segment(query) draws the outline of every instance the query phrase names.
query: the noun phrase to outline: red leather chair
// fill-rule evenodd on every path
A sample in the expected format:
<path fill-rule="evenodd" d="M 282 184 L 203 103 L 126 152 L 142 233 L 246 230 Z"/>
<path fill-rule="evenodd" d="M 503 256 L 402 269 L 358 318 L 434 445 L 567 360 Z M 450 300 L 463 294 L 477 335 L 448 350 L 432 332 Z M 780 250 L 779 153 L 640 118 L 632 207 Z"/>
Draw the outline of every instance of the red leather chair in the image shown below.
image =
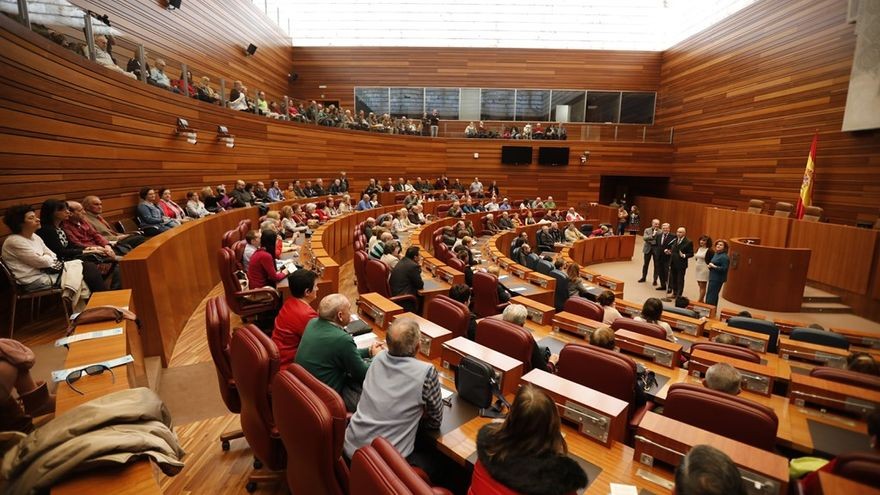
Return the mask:
<path fill-rule="evenodd" d="M 419 301 L 417 296 L 410 294 L 404 294 L 396 296 L 392 296 L 389 282 L 390 270 L 388 266 L 383 262 L 373 259 L 368 259 L 365 265 L 365 275 L 369 292 L 375 292 L 392 301 L 405 307 L 414 308 L 418 308 Z"/>
<path fill-rule="evenodd" d="M 602 322 L 604 317 L 604 310 L 600 305 L 585 298 L 576 296 L 568 298 L 564 305 L 564 311 L 597 321 Z"/>
<path fill-rule="evenodd" d="M 729 344 L 724 344 L 712 342 L 695 342 L 690 349 L 690 353 L 700 350 L 716 354 L 730 357 L 758 364 L 762 363 L 760 355 L 749 349 Z"/>
<path fill-rule="evenodd" d="M 230 325 L 229 309 L 223 297 L 218 296 L 209 299 L 206 306 L 206 328 L 207 340 L 217 374 L 221 397 L 230 412 L 238 414 L 241 410 L 241 402 L 233 376 L 230 353 L 230 344 L 232 336 Z M 221 434 L 221 446 L 224 451 L 228 451 L 230 447 L 230 441 L 244 436 L 241 429 Z"/>
<path fill-rule="evenodd" d="M 444 295 L 439 295 L 430 300 L 425 310 L 425 318 L 430 321 L 452 332 L 454 337 L 466 336 L 470 321 L 470 312 L 467 306 Z"/>
<path fill-rule="evenodd" d="M 466 267 L 466 263 L 460 259 L 452 255 L 446 262 L 448 266 L 463 273 Z"/>
<path fill-rule="evenodd" d="M 247 240 L 241 240 L 235 242 L 232 246 L 238 271 L 243 269 L 243 255 L 247 244 Z"/>
<path fill-rule="evenodd" d="M 880 486 L 880 454 L 873 452 L 853 452 L 841 454 L 836 458 L 835 465 L 832 472 L 843 477 L 874 487 Z"/>
<path fill-rule="evenodd" d="M 377 436 L 370 445 L 362 447 L 356 451 L 352 458 L 350 480 L 352 486 L 356 486 L 358 495 L 451 495 L 450 491 L 440 488 L 432 488 L 386 439 Z"/>
<path fill-rule="evenodd" d="M 479 271 L 474 273 L 473 280 L 473 294 L 472 298 L 474 310 L 478 317 L 482 318 L 502 313 L 504 309 L 509 303 L 500 303 L 498 295 L 498 281 L 497 276 Z"/>
<path fill-rule="evenodd" d="M 240 239 L 244 239 L 247 233 L 252 227 L 252 223 L 251 219 L 244 219 L 239 222 L 237 229 L 239 232 Z"/>
<path fill-rule="evenodd" d="M 366 251 L 358 250 L 354 252 L 353 264 L 355 273 L 357 288 L 359 294 L 365 294 L 370 292 L 368 287 L 365 267 L 366 263 L 369 258 L 369 254 Z"/>
<path fill-rule="evenodd" d="M 346 426 L 346 410 L 342 399 L 336 391 L 318 380 L 299 365 L 294 364 L 276 374 L 272 384 L 272 409 L 279 420 L 277 427 L 288 453 L 287 474 L 289 492 L 299 494 L 345 495 L 349 493 L 349 469 L 342 457 L 344 437 Z"/>
<path fill-rule="evenodd" d="M 226 301 L 230 309 L 243 319 L 268 311 L 276 311 L 280 304 L 280 296 L 274 288 L 266 287 L 242 291 L 240 283 L 235 275 L 236 267 L 235 255 L 232 249 L 223 247 L 218 252 L 218 267 L 225 294 Z"/>
<path fill-rule="evenodd" d="M 662 340 L 666 340 L 666 330 L 658 325 L 650 323 L 638 321 L 627 318 L 617 318 L 612 322 L 611 327 L 614 330 L 626 329 L 631 331 L 651 337 L 657 338 Z"/>
<path fill-rule="evenodd" d="M 256 326 L 248 324 L 235 331 L 230 348 L 231 353 L 233 377 L 241 400 L 240 420 L 245 437 L 255 456 L 254 466 L 257 470 L 264 465 L 274 472 L 284 469 L 286 461 L 286 453 L 274 420 L 271 401 L 270 386 L 280 364 L 278 351 L 272 340 Z M 267 480 L 267 476 L 251 475 L 246 487 L 249 492 L 254 492 L 257 482 Z M 277 475 L 270 478 L 277 479 Z"/>
<path fill-rule="evenodd" d="M 448 262 L 453 256 L 449 248 L 446 244 L 441 242 L 440 244 L 436 246 L 435 257 L 444 263 L 448 263 Z"/>
<path fill-rule="evenodd" d="M 880 391 L 880 377 L 878 377 L 862 373 L 829 367 L 815 367 L 810 372 L 810 376 L 816 377 L 858 387 L 868 388 L 876 391 Z"/>
<path fill-rule="evenodd" d="M 512 358 L 523 362 L 523 374 L 532 370 L 531 358 L 535 341 L 528 330 L 513 323 L 495 318 L 486 318 L 477 323 L 476 342 Z"/>
<path fill-rule="evenodd" d="M 222 247 L 231 248 L 234 243 L 243 239 L 243 237 L 240 233 L 238 229 L 233 229 L 225 232 L 222 240 Z"/>
<path fill-rule="evenodd" d="M 692 384 L 679 383 L 670 386 L 664 407 L 664 415 L 668 417 L 717 434 L 772 452 L 776 442 L 778 419 L 774 411 L 770 408 L 746 399 Z"/>
<path fill-rule="evenodd" d="M 558 376 L 614 397 L 630 404 L 629 413 L 630 431 L 634 430 L 646 412 L 653 409 L 654 404 L 649 402 L 635 410 L 636 396 L 637 366 L 633 359 L 620 353 L 594 346 L 574 344 L 566 344 L 560 352 L 558 361 L 556 365 Z"/>
<path fill-rule="evenodd" d="M 355 251 L 362 251 L 365 249 L 365 245 L 359 240 L 361 239 L 355 239 L 354 243 L 353 243 Z"/>

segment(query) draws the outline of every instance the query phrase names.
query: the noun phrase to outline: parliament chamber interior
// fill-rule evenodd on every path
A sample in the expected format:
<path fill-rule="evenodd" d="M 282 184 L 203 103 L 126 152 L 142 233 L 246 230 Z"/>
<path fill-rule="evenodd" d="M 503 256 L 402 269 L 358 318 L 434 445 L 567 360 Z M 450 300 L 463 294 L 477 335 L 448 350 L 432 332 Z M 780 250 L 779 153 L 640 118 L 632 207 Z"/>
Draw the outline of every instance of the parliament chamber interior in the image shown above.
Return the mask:
<path fill-rule="evenodd" d="M 0 211 L 0 272 L 0 492 L 71 494 L 602 494 L 880 494 L 880 59 L 880 3 L 867 0 L 780 0 L 508 2 L 109 0 L 0 0 Z"/>

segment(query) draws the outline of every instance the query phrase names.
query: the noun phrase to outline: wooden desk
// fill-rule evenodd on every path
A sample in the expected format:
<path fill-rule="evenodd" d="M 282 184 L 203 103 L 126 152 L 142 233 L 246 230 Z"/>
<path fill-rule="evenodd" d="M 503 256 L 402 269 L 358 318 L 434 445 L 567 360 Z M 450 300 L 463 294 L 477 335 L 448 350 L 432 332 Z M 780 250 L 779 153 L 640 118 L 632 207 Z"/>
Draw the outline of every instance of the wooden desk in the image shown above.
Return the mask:
<path fill-rule="evenodd" d="M 511 302 L 525 306 L 528 312 L 528 319 L 540 325 L 549 325 L 555 313 L 555 309 L 551 306 L 539 302 L 524 296 L 516 296 L 511 298 Z"/>
<path fill-rule="evenodd" d="M 842 349 L 799 341 L 795 341 L 783 336 L 779 337 L 778 353 L 783 359 L 796 358 L 824 365 L 842 369 L 846 366 L 846 362 L 849 352 Z"/>
<path fill-rule="evenodd" d="M 713 339 L 720 334 L 727 334 L 732 336 L 737 340 L 737 344 L 746 346 L 753 351 L 760 353 L 766 353 L 768 348 L 769 340 L 769 336 L 764 334 L 743 329 L 732 327 L 720 322 L 709 321 L 709 338 Z"/>
<path fill-rule="evenodd" d="M 430 359 L 439 358 L 442 344 L 453 337 L 452 332 L 420 316 L 410 312 L 393 315 L 393 320 L 404 318 L 415 320 L 419 325 L 421 335 L 419 351 L 422 355 Z"/>
<path fill-rule="evenodd" d="M 682 347 L 681 344 L 670 342 L 664 339 L 659 339 L 623 329 L 615 331 L 615 343 L 621 350 L 638 355 L 662 366 L 669 368 L 677 368 L 680 362 L 681 351 Z"/>
<path fill-rule="evenodd" d="M 427 277 L 427 274 L 423 274 L 423 289 L 418 291 L 418 295 L 423 298 L 422 304 L 423 312 L 433 298 L 439 295 L 448 295 L 451 288 L 450 284 L 440 279 Z"/>
<path fill-rule="evenodd" d="M 471 356 L 488 364 L 496 370 L 500 389 L 503 394 L 512 394 L 518 389 L 523 369 L 523 363 L 475 342 L 469 340 L 465 337 L 457 337 L 443 343 L 441 350 L 441 366 L 445 369 L 458 366 L 463 356 Z"/>
<path fill-rule="evenodd" d="M 599 328 L 607 325 L 599 321 L 594 320 L 571 313 L 563 311 L 554 315 L 552 319 L 552 331 L 557 332 L 562 331 L 583 337 L 588 340 L 594 331 Z"/>
<path fill-rule="evenodd" d="M 56 399 L 56 417 L 81 404 L 110 393 L 140 386 L 146 386 L 143 357 L 138 331 L 135 323 L 124 319 L 124 323 L 104 322 L 77 326 L 75 335 L 99 330 L 122 327 L 124 332 L 120 335 L 71 343 L 64 367 L 69 368 L 117 358 L 131 353 L 136 362 L 113 369 L 113 375 L 107 372 L 94 376 L 84 375 L 75 385 L 84 395 L 77 394 L 64 383 L 59 383 Z M 76 475 L 52 488 L 52 493 L 58 495 L 78 495 L 96 493 L 132 494 L 161 494 L 150 460 L 139 460 L 134 463 L 109 469 L 101 469 Z M 135 312 L 131 289 L 94 293 L 87 307 L 106 305 L 126 307 Z"/>
<path fill-rule="evenodd" d="M 704 332 L 705 320 L 690 317 L 666 311 L 663 311 L 661 315 L 661 321 L 667 322 L 673 329 L 681 332 L 687 335 L 698 337 L 702 336 Z"/>
<path fill-rule="evenodd" d="M 877 333 L 860 330 L 851 329 L 839 327 L 830 327 L 831 331 L 842 335 L 853 345 L 865 347 L 873 349 L 880 349 L 880 337 Z"/>
<path fill-rule="evenodd" d="M 525 279 L 530 283 L 537 286 L 550 291 L 555 291 L 556 287 L 556 279 L 550 276 L 539 273 L 534 271 L 526 274 Z"/>
<path fill-rule="evenodd" d="M 864 415 L 880 409 L 880 392 L 868 389 L 805 375 L 796 374 L 791 377 L 790 397 L 796 406 L 803 407 L 807 402 L 826 408 L 850 414 Z"/>
<path fill-rule="evenodd" d="M 438 268 L 435 276 L 450 286 L 465 283 L 465 274 L 448 266 L 442 266 Z"/>
<path fill-rule="evenodd" d="M 554 302 L 554 291 L 542 288 L 530 283 L 529 282 L 510 273 L 505 273 L 499 276 L 499 282 L 509 289 L 522 286 L 523 290 L 513 291 L 516 295 L 526 297 L 546 305 L 552 306 Z"/>
<path fill-rule="evenodd" d="M 404 312 L 403 308 L 395 303 L 389 300 L 377 293 L 369 293 L 359 295 L 357 303 L 359 313 L 372 321 L 383 330 L 385 329 L 387 324 L 391 322 L 393 317 Z"/>
<path fill-rule="evenodd" d="M 880 488 L 869 486 L 828 472 L 818 471 L 819 485 L 822 495 L 880 495 Z"/>

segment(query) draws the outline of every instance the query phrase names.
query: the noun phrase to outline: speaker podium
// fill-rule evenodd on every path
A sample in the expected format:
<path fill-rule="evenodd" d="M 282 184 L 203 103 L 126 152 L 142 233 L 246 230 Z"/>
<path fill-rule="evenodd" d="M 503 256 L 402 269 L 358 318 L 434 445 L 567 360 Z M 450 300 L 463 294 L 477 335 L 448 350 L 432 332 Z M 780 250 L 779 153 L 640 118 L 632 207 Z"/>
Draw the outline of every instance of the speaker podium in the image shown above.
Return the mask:
<path fill-rule="evenodd" d="M 752 308 L 770 311 L 787 312 L 797 312 L 801 310 L 803 296 L 811 254 L 811 249 L 762 246 L 759 238 L 731 238 L 729 251 L 730 263 L 727 280 L 723 288 L 723 297 L 731 302 Z"/>

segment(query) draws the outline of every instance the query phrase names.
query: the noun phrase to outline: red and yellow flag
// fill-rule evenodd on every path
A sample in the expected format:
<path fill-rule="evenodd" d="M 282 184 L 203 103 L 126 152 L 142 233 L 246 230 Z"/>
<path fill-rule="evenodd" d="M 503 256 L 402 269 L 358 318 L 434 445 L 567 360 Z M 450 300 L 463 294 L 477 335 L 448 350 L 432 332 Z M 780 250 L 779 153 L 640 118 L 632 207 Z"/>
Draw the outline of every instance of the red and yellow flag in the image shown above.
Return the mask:
<path fill-rule="evenodd" d="M 818 138 L 818 133 L 816 133 L 813 138 L 804 174 L 796 209 L 796 219 L 803 219 L 805 208 L 812 205 L 813 180 Z"/>

